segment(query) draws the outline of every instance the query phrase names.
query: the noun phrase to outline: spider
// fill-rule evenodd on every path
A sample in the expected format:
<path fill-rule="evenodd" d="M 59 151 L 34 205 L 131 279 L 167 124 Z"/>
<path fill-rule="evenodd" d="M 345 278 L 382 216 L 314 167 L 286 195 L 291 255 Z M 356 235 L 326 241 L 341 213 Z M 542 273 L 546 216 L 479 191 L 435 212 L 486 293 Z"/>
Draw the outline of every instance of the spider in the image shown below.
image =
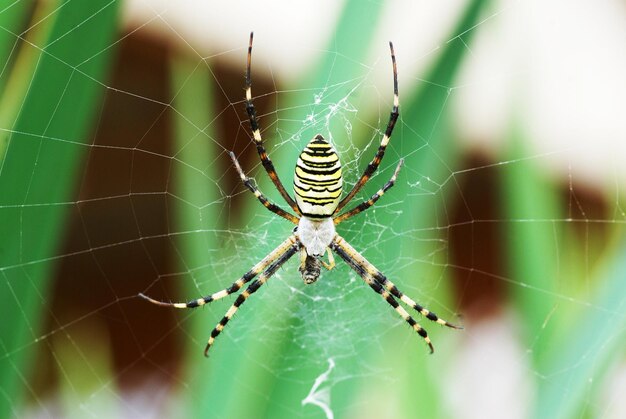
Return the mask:
<path fill-rule="evenodd" d="M 403 164 L 401 159 L 388 183 L 367 200 L 340 214 L 342 210 L 364 186 L 378 167 L 383 157 L 399 115 L 399 104 L 396 60 L 392 42 L 389 43 L 393 70 L 393 105 L 387 126 L 376 154 L 350 192 L 342 200 L 342 170 L 338 155 L 330 143 L 318 134 L 306 146 L 299 156 L 295 169 L 294 183 L 295 200 L 289 195 L 278 176 L 265 149 L 252 99 L 251 64 L 253 34 L 251 32 L 247 54 L 245 104 L 254 140 L 261 163 L 280 194 L 296 215 L 289 213 L 267 199 L 245 174 L 234 154 L 230 153 L 232 161 L 243 183 L 268 210 L 296 225 L 291 236 L 227 288 L 217 292 L 185 303 L 174 303 L 159 301 L 140 293 L 140 297 L 156 305 L 177 308 L 195 308 L 238 292 L 244 285 L 252 281 L 246 289 L 240 293 L 232 305 L 213 330 L 204 350 L 205 357 L 217 337 L 244 302 L 264 284 L 291 257 L 300 252 L 300 272 L 305 285 L 318 281 L 322 267 L 331 270 L 336 265 L 331 250 L 342 259 L 412 327 L 427 343 L 432 354 L 434 349 L 427 333 L 398 302 L 398 299 L 430 320 L 454 329 L 463 328 L 445 321 L 401 292 L 393 283 L 340 236 L 336 232 L 335 226 L 373 206 L 384 193 L 392 187 Z M 328 263 L 322 259 L 328 254 Z"/>

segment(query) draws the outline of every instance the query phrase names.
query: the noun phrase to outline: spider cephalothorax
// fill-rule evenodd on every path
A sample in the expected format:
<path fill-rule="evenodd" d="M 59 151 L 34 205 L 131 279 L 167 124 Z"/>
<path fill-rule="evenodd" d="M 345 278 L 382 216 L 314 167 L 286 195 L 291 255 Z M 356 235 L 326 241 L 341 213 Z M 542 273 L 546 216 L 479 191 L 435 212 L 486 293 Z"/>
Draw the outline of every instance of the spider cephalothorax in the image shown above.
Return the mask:
<path fill-rule="evenodd" d="M 361 189 L 377 169 L 383 157 L 399 114 L 397 71 L 393 45 L 389 43 L 393 68 L 393 104 L 388 123 L 377 152 L 373 159 L 348 194 L 342 198 L 342 170 L 338 155 L 330 143 L 318 134 L 306 146 L 297 160 L 294 178 L 295 202 L 284 188 L 264 147 L 252 99 L 250 67 L 253 35 L 251 33 L 247 56 L 246 87 L 246 110 L 249 117 L 253 138 L 262 164 L 278 191 L 296 215 L 289 213 L 267 199 L 244 173 L 234 154 L 230 153 L 231 158 L 243 183 L 267 209 L 295 224 L 294 233 L 229 287 L 218 292 L 184 303 L 167 303 L 139 294 L 143 298 L 157 305 L 179 308 L 194 308 L 225 297 L 238 291 L 248 282 L 253 281 L 237 298 L 231 307 L 213 330 L 205 349 L 205 356 L 215 340 L 241 305 L 266 282 L 282 265 L 299 251 L 301 256 L 299 270 L 305 283 L 309 284 L 318 280 L 322 266 L 329 270 L 335 266 L 332 252 L 336 253 L 422 337 L 433 352 L 433 347 L 426 332 L 400 304 L 398 300 L 410 307 L 431 321 L 453 328 L 460 328 L 447 322 L 414 301 L 403 293 L 377 269 L 341 237 L 336 233 L 335 226 L 369 208 L 394 184 L 403 162 L 399 162 L 390 180 L 370 198 L 349 210 L 341 213 L 343 209 Z M 329 260 L 328 264 L 323 259 L 325 252 Z"/>

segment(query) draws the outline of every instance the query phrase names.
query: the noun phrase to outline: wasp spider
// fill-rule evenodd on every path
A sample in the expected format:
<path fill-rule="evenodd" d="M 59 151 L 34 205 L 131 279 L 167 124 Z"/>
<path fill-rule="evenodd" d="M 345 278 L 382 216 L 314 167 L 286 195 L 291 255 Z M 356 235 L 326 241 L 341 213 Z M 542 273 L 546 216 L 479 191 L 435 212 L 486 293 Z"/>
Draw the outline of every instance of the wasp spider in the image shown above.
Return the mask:
<path fill-rule="evenodd" d="M 398 302 L 398 299 L 431 321 L 456 329 L 461 328 L 442 319 L 404 294 L 386 277 L 340 236 L 336 233 L 335 226 L 369 208 L 394 184 L 403 161 L 399 162 L 390 180 L 376 193 L 367 200 L 344 212 L 340 212 L 364 186 L 378 167 L 383 157 L 399 114 L 398 84 L 396 62 L 392 42 L 390 46 L 393 71 L 393 105 L 387 126 L 376 154 L 350 192 L 341 200 L 342 184 L 342 167 L 335 149 L 319 134 L 312 139 L 300 154 L 295 167 L 294 186 L 295 200 L 289 195 L 278 176 L 264 146 L 252 99 L 251 84 L 251 58 L 253 35 L 251 32 L 247 56 L 245 104 L 258 154 L 263 166 L 281 195 L 296 215 L 289 213 L 267 199 L 244 173 L 233 152 L 229 154 L 243 183 L 267 209 L 296 225 L 293 234 L 228 288 L 201 298 L 184 303 L 172 303 L 155 300 L 143 294 L 138 295 L 156 305 L 178 308 L 195 308 L 237 292 L 247 283 L 252 282 L 238 297 L 213 330 L 204 351 L 205 357 L 217 337 L 242 304 L 266 282 L 291 257 L 300 252 L 301 261 L 299 270 L 305 284 L 315 283 L 320 275 L 322 266 L 330 271 L 335 265 L 331 249 L 342 259 L 412 327 L 427 343 L 432 354 L 433 346 L 426 332 Z M 323 260 L 324 253 L 328 253 L 328 263 Z"/>

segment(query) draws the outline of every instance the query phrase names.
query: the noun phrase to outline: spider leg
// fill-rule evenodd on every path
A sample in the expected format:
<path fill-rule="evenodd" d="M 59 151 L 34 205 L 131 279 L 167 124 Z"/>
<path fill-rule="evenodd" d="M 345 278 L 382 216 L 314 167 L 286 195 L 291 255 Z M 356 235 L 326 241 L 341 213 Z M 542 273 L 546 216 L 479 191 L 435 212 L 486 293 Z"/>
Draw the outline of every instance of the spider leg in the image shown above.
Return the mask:
<path fill-rule="evenodd" d="M 251 78 L 251 59 L 253 38 L 253 34 L 251 31 L 247 57 L 246 76 L 246 98 L 245 103 L 248 116 L 258 154 L 262 164 L 278 191 L 292 209 L 299 215 L 301 215 L 300 211 L 296 203 L 287 192 L 277 174 L 273 164 L 268 155 L 263 145 L 263 140 L 260 131 L 255 108 L 252 99 L 252 94 L 251 89 L 252 85 Z"/>
<path fill-rule="evenodd" d="M 204 355 L 208 357 L 208 353 L 216 338 L 223 330 L 229 321 L 234 315 L 242 304 L 255 292 L 286 262 L 298 251 L 300 244 L 293 239 L 291 245 L 284 250 L 282 254 L 278 255 L 274 260 L 257 279 L 252 282 L 238 297 L 223 317 L 212 331 L 204 351 Z"/>
<path fill-rule="evenodd" d="M 292 235 L 275 249 L 268 255 L 229 287 L 215 293 L 187 302 L 181 302 L 175 303 L 159 301 L 147 296 L 141 292 L 138 296 L 154 304 L 161 306 L 179 308 L 195 308 L 220 299 L 237 292 L 247 283 L 270 266 L 273 263 L 278 260 L 290 251 L 294 245 L 300 246 L 298 240 Z"/>
<path fill-rule="evenodd" d="M 403 164 L 403 159 L 401 159 L 396 168 L 390 180 L 375 194 L 368 200 L 363 202 L 357 206 L 350 210 L 338 216 L 333 220 L 335 225 L 336 225 L 343 221 L 356 215 L 374 205 L 381 196 L 389 189 L 394 185 L 398 174 Z"/>
<path fill-rule="evenodd" d="M 240 177 L 242 182 L 257 198 L 267 209 L 280 216 L 297 225 L 299 220 L 297 217 L 285 211 L 281 208 L 268 200 L 260 191 L 258 188 L 253 185 L 251 179 L 246 176 L 241 167 L 233 152 L 230 152 L 229 154 Z"/>
<path fill-rule="evenodd" d="M 330 271 L 331 270 L 336 266 L 333 254 L 332 253 L 328 247 L 327 249 L 328 263 L 323 260 L 319 260 L 324 268 Z"/>
<path fill-rule="evenodd" d="M 389 42 L 393 69 L 394 89 L 394 94 L 392 111 L 391 111 L 388 124 L 386 128 L 385 133 L 381 140 L 381 143 L 375 156 L 353 188 L 340 202 L 334 212 L 336 214 L 352 199 L 365 184 L 377 169 L 383 157 L 397 120 L 399 116 L 399 100 L 398 91 L 397 68 L 395 55 L 392 42 Z"/>
<path fill-rule="evenodd" d="M 330 246 L 335 246 L 334 250 L 340 249 L 344 254 L 348 255 L 354 263 L 360 267 L 368 274 L 372 277 L 394 296 L 417 311 L 426 318 L 430 320 L 445 326 L 456 329 L 464 329 L 461 327 L 450 323 L 443 319 L 439 318 L 436 314 L 425 308 L 401 292 L 394 283 L 387 279 L 385 275 L 376 268 L 342 238 L 338 236 Z"/>
<path fill-rule="evenodd" d="M 455 325 L 439 317 L 434 313 L 414 301 L 409 297 L 404 294 L 396 287 L 394 283 L 390 281 L 379 271 L 374 277 L 382 285 L 393 295 L 428 319 L 435 322 L 448 327 L 459 330 L 463 329 L 463 327 Z"/>
<path fill-rule="evenodd" d="M 393 307 L 396 312 L 423 338 L 428 345 L 432 354 L 434 352 L 434 348 L 425 329 L 420 326 L 411 316 L 380 283 L 374 277 L 369 271 L 368 266 L 362 263 L 360 259 L 364 260 L 364 258 L 350 246 L 345 241 L 342 237 L 336 236 L 335 240 L 329 245 L 351 268 L 361 276 L 363 280 L 389 304 Z"/>
<path fill-rule="evenodd" d="M 300 266 L 299 270 L 302 271 L 305 269 L 307 254 L 306 250 L 303 246 L 300 251 Z"/>

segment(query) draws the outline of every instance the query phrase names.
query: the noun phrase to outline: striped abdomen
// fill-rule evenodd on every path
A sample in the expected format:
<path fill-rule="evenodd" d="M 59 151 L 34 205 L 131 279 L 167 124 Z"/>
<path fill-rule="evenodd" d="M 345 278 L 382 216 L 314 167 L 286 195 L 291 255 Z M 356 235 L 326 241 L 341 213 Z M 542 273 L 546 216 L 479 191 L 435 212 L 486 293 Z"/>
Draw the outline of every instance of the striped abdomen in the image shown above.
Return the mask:
<path fill-rule="evenodd" d="M 313 218 L 323 218 L 331 216 L 339 203 L 342 189 L 342 175 L 341 164 L 335 149 L 319 134 L 304 148 L 297 161 L 294 179 L 294 188 L 296 201 L 301 213 L 305 216 Z"/>

